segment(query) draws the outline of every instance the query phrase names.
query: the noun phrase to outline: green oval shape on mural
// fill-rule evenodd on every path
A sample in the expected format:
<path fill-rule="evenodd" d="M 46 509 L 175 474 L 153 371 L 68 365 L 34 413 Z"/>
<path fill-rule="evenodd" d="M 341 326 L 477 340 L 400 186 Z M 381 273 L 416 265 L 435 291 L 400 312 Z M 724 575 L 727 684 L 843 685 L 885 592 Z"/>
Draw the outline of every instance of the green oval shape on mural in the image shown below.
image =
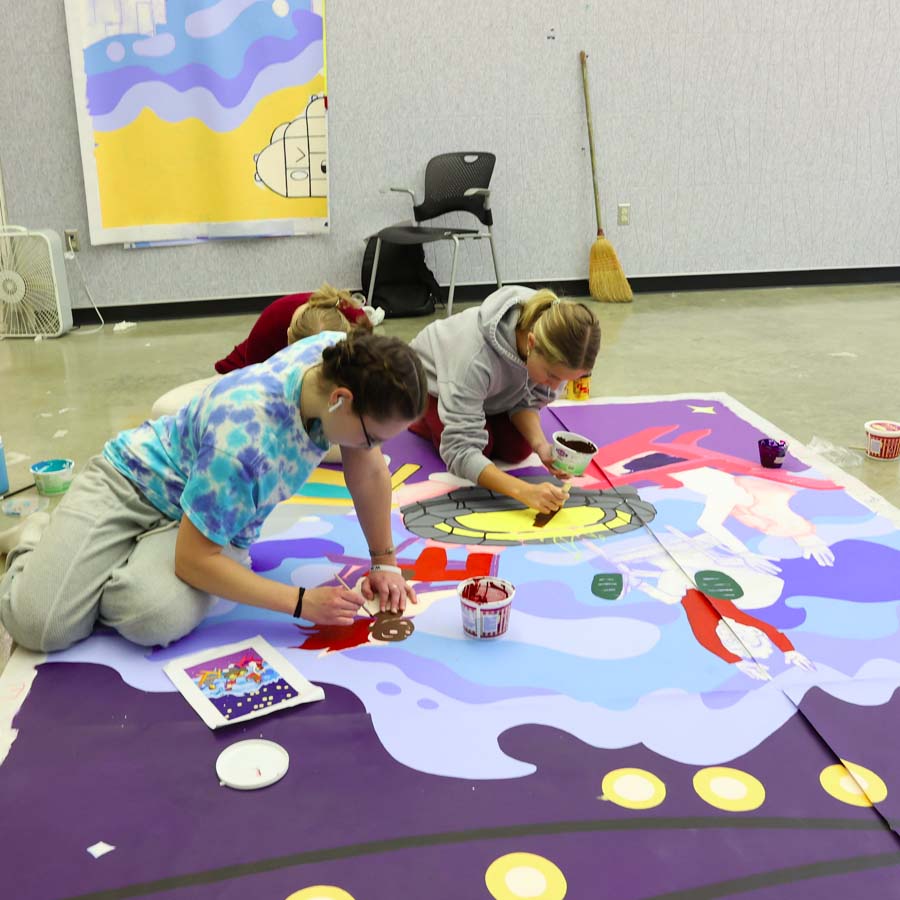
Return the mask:
<path fill-rule="evenodd" d="M 713 570 L 703 570 L 696 573 L 695 581 L 699 590 L 711 597 L 727 600 L 734 600 L 743 596 L 744 592 L 738 582 L 726 573 Z"/>
<path fill-rule="evenodd" d="M 624 585 L 624 580 L 622 575 L 617 573 L 601 573 L 594 576 L 591 587 L 592 593 L 599 598 L 609 600 L 616 600 L 622 593 Z"/>

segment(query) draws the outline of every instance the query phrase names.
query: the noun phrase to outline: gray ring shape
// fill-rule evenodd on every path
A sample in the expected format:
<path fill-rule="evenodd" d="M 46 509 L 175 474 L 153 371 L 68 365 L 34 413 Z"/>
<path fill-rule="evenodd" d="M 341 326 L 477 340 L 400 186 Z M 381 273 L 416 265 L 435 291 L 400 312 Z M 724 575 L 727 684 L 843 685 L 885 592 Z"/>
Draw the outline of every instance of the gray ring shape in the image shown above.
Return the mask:
<path fill-rule="evenodd" d="M 436 527 L 439 523 L 473 530 L 457 522 L 456 517 L 461 514 L 521 509 L 521 505 L 512 499 L 480 487 L 458 488 L 443 496 L 405 506 L 400 511 L 406 528 L 417 536 L 442 542 L 473 545 L 510 546 L 525 544 L 560 543 L 560 537 L 543 536 L 538 529 L 532 538 L 503 540 L 471 537 L 449 533 Z M 610 531 L 590 534 L 591 539 L 601 539 L 613 534 L 620 534 L 639 529 L 655 518 L 656 508 L 639 497 L 637 490 L 630 486 L 622 486 L 615 490 L 587 490 L 579 488 L 571 488 L 566 508 L 582 506 L 602 508 L 605 513 L 600 522 L 607 523 L 614 520 L 619 509 L 628 512 L 633 519 L 629 524 L 616 526 Z M 541 476 L 530 476 L 522 479 L 536 483 L 546 481 Z M 578 540 L 577 535 L 566 540 Z"/>

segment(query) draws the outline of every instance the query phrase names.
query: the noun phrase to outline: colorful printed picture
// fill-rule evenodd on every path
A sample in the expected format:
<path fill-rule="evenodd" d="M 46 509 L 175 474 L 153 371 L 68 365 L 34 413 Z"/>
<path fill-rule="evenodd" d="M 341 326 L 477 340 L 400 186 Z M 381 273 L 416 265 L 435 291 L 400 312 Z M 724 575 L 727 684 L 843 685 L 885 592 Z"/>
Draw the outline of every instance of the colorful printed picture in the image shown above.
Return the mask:
<path fill-rule="evenodd" d="M 265 715 L 273 711 L 325 698 L 323 690 L 307 681 L 290 663 L 261 637 L 209 650 L 171 661 L 163 670 L 209 727 L 213 728 Z"/>

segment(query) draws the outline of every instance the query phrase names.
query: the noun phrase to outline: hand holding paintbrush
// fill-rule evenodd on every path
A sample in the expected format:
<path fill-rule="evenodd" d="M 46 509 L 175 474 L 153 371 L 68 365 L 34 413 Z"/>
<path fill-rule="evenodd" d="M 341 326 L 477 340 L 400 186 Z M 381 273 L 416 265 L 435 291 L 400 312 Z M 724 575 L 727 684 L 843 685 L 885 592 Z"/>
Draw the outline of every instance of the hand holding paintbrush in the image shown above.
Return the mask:
<path fill-rule="evenodd" d="M 550 513 L 537 513 L 534 520 L 534 526 L 538 528 L 543 528 L 548 524 L 561 509 L 563 509 L 568 498 L 570 490 L 570 484 L 566 483 L 562 486 L 562 490 L 566 498 L 558 509 Z"/>
<path fill-rule="evenodd" d="M 359 609 L 369 617 L 372 617 L 376 614 L 369 610 L 365 598 L 359 608 Z M 347 590 L 351 592 L 356 593 L 340 575 L 335 575 L 337 581 Z"/>

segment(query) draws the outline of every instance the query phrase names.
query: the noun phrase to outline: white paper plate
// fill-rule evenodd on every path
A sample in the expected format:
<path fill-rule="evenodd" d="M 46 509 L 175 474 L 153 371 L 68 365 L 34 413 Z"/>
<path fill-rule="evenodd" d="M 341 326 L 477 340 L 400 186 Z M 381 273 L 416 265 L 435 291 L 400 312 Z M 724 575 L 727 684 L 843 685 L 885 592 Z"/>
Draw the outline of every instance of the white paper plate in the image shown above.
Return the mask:
<path fill-rule="evenodd" d="M 221 784 L 239 790 L 253 790 L 266 787 L 277 782 L 286 774 L 289 764 L 289 755 L 283 747 L 274 742 L 258 739 L 240 741 L 231 745 L 222 751 L 216 760 L 216 771 Z"/>

